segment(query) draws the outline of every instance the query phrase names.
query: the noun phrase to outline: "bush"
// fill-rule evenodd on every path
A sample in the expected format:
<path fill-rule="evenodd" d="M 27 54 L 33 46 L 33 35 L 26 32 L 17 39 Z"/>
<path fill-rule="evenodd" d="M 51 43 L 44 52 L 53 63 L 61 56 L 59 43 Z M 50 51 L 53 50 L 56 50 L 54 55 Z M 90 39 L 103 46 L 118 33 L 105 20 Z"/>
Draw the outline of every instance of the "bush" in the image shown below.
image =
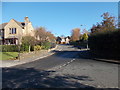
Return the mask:
<path fill-rule="evenodd" d="M 36 45 L 35 47 L 34 45 L 34 51 L 36 51 L 41 50 L 41 46 L 40 45 Z"/>
<path fill-rule="evenodd" d="M 30 51 L 34 51 L 34 46 L 32 45 L 30 49 Z"/>
<path fill-rule="evenodd" d="M 29 46 L 25 44 L 22 44 L 20 48 L 20 51 L 27 51 L 28 53 L 29 49 Z"/>
<path fill-rule="evenodd" d="M 75 42 L 70 42 L 70 44 L 76 46 L 74 47 L 83 48 L 87 48 L 87 41 L 73 41 Z"/>
<path fill-rule="evenodd" d="M 18 45 L 2 45 L 2 52 L 18 52 L 19 48 L 18 49 Z"/>
<path fill-rule="evenodd" d="M 120 30 L 113 30 L 115 31 L 111 30 L 113 31 L 106 31 L 93 34 L 92 33 L 88 40 L 89 44 L 90 50 L 95 53 L 103 56 L 114 57 L 119 57 L 119 55 L 118 55 L 120 52 L 120 42 L 119 44 L 120 40 Z"/>
<path fill-rule="evenodd" d="M 51 45 L 51 43 L 47 41 L 45 42 L 43 42 L 41 46 L 43 46 L 40 48 L 45 49 L 50 49 Z"/>

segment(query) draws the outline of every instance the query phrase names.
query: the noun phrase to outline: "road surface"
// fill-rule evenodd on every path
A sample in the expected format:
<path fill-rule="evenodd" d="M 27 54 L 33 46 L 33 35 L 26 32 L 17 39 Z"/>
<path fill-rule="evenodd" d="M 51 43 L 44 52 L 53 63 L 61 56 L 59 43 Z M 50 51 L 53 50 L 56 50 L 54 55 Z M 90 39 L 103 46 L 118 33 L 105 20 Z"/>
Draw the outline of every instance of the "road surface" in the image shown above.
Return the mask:
<path fill-rule="evenodd" d="M 53 52 L 57 52 L 53 55 L 48 57 L 32 62 L 20 65 L 15 66 L 10 68 L 3 68 L 2 71 L 2 82 L 3 88 L 92 88 L 90 89 L 99 88 L 118 88 L 118 64 L 109 63 L 105 62 L 96 61 L 91 59 L 86 59 L 82 58 L 79 56 L 80 52 L 83 52 L 81 50 L 69 45 L 59 45 L 58 48 Z"/>

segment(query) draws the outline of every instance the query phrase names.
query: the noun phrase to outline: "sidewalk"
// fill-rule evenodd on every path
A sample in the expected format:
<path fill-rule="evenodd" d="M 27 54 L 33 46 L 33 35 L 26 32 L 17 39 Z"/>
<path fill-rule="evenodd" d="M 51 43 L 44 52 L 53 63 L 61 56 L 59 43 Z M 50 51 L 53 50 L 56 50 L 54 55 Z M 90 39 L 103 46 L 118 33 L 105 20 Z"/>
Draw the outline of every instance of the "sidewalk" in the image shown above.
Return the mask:
<path fill-rule="evenodd" d="M 79 57 L 87 59 L 93 59 L 93 60 L 106 62 L 113 63 L 120 64 L 120 60 L 115 60 L 102 58 L 95 57 L 94 55 L 90 55 L 90 53 L 87 49 L 82 51 L 81 51 L 79 55 Z"/>
<path fill-rule="evenodd" d="M 22 64 L 34 61 L 47 57 L 54 54 L 56 52 L 52 52 L 53 49 L 54 51 L 57 47 L 56 45 L 56 47 L 50 50 L 42 50 L 35 52 L 26 53 L 22 53 L 20 56 L 20 61 L 19 59 L 15 60 L 2 60 L 2 65 L 0 65 L 0 67 L 9 67 Z"/>

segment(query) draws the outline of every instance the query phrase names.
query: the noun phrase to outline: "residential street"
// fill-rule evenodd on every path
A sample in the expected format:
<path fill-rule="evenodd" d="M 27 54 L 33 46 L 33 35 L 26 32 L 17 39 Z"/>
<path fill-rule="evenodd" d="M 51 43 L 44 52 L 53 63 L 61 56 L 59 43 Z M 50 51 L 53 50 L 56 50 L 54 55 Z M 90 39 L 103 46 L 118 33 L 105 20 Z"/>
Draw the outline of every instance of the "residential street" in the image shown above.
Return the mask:
<path fill-rule="evenodd" d="M 38 60 L 24 64 L 19 65 L 9 68 L 3 68 L 2 71 L 2 84 L 3 88 L 54 88 L 92 88 L 90 89 L 99 88 L 118 88 L 118 64 L 111 63 L 105 62 L 97 61 L 87 58 L 87 59 L 80 57 L 81 52 L 85 52 L 81 50 L 69 45 L 58 45 L 58 48 L 52 52 L 55 52 L 55 54 L 51 56 Z"/>

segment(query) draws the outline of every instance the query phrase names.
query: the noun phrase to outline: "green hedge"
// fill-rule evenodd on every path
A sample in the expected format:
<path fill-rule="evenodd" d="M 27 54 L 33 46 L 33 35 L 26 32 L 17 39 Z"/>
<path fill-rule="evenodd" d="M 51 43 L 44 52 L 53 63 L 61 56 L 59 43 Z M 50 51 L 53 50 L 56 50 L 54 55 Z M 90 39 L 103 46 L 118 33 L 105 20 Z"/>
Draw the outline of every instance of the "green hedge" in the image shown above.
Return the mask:
<path fill-rule="evenodd" d="M 23 52 L 26 51 L 28 52 L 29 50 L 29 46 L 27 45 L 21 45 L 20 50 L 21 51 Z"/>
<path fill-rule="evenodd" d="M 17 45 L 1 45 L 2 48 L 2 52 L 18 52 L 19 50 L 19 46 Z M 40 47 L 40 49 L 49 49 L 55 47 L 55 44 L 49 43 L 51 42 L 46 41 L 45 43 L 44 41 Z M 27 51 L 28 53 L 29 49 L 29 45 L 23 44 L 20 46 L 20 51 L 22 52 Z M 35 48 L 39 48 L 38 47 L 32 46 L 30 47 L 30 51 L 34 51 Z M 38 45 L 37 44 L 37 46 L 38 46 Z"/>
<path fill-rule="evenodd" d="M 51 47 L 51 43 L 47 41 L 45 43 L 44 41 L 41 45 L 41 48 L 44 49 L 50 49 Z"/>
<path fill-rule="evenodd" d="M 2 45 L 2 52 L 18 52 L 19 50 L 19 46 L 17 45 Z M 21 45 L 20 47 L 20 51 L 25 52 L 23 51 L 27 51 L 28 53 L 29 49 L 29 46 L 27 45 Z M 34 47 L 32 45 L 30 49 L 32 51 L 34 51 Z"/>
<path fill-rule="evenodd" d="M 101 32 L 93 34 L 91 34 L 88 40 L 88 42 L 90 49 L 92 52 L 103 56 L 114 57 L 120 57 L 119 53 L 120 55 L 120 30 L 115 30 L 113 31 L 109 31 Z"/>
<path fill-rule="evenodd" d="M 2 45 L 2 52 L 18 52 L 19 49 L 17 45 Z"/>

